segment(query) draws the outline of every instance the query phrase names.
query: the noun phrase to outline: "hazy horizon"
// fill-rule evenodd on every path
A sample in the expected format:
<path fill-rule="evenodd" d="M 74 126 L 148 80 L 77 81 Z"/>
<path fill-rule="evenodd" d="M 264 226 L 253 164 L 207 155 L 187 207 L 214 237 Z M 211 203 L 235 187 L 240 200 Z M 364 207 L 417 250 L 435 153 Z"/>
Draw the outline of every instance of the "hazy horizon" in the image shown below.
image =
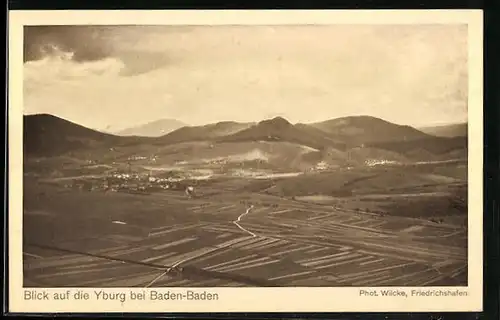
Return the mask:
<path fill-rule="evenodd" d="M 166 120 L 180 121 L 175 119 L 169 118 L 163 118 L 142 123 L 138 123 L 129 127 L 117 129 L 118 130 L 110 130 L 95 128 L 88 126 L 88 128 L 104 132 L 113 133 L 117 134 L 128 129 L 132 129 L 136 128 L 156 122 Z M 437 127 L 442 126 L 457 125 L 467 123 L 467 119 L 463 121 L 453 122 L 446 122 L 430 124 L 423 125 L 417 126 L 412 127 L 416 128 Z M 286 117 L 280 116 L 275 117 L 267 118 L 257 121 L 247 121 L 257 123 L 264 120 L 269 120 L 277 117 L 281 117 L 293 124 L 309 124 L 336 119 L 339 118 L 331 118 L 317 121 L 313 122 L 296 122 L 290 121 Z M 56 116 L 61 119 L 72 122 L 79 125 L 83 125 L 73 120 L 65 118 L 64 117 L 48 113 L 33 113 L 29 114 L 24 114 L 25 116 L 48 115 Z M 231 120 L 219 120 L 219 121 L 195 125 L 183 122 L 182 123 L 186 126 L 200 126 L 212 124 L 220 122 L 230 121 L 235 122 L 242 123 L 242 122 Z M 398 125 L 410 125 L 408 124 L 391 122 Z M 387 120 L 382 118 L 376 117 L 376 118 L 390 122 Z M 363 116 L 373 117 L 374 116 L 368 115 L 358 115 Z M 351 117 L 350 115 L 345 117 Z"/>
<path fill-rule="evenodd" d="M 408 26 L 332 25 L 328 26 L 89 26 L 25 26 L 24 71 L 24 114 L 48 113 L 93 129 L 114 132 L 163 119 L 174 119 L 193 126 L 223 121 L 256 122 L 279 116 L 293 123 L 310 123 L 348 116 L 370 115 L 393 123 L 418 127 L 467 122 L 467 25 L 416 25 Z"/>

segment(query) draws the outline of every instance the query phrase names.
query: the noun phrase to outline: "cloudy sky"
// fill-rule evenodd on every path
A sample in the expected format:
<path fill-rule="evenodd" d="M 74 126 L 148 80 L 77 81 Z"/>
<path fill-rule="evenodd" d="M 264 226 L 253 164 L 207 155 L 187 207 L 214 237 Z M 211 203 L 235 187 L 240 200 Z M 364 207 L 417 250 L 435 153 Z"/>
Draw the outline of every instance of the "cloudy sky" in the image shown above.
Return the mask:
<path fill-rule="evenodd" d="M 293 122 L 311 122 L 351 115 L 372 115 L 392 122 L 417 126 L 462 121 L 467 118 L 467 27 L 458 25 L 392 26 L 333 25 L 329 26 L 61 26 L 25 27 L 24 42 L 24 114 L 50 113 L 95 129 L 113 131 L 164 118 L 176 119 L 194 125 L 226 120 L 243 121 L 256 121 L 280 115 Z"/>

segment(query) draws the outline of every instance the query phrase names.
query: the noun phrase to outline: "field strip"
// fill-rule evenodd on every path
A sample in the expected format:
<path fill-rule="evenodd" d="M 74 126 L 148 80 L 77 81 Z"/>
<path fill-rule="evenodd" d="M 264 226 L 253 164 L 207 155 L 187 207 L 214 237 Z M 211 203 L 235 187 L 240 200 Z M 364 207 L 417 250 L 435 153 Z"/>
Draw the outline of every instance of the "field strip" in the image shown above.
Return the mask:
<path fill-rule="evenodd" d="M 403 267 L 408 266 L 414 264 L 412 263 L 405 263 L 401 264 L 393 265 L 376 269 L 368 271 L 371 273 L 375 273 L 381 271 L 385 271 Z M 363 271 L 359 272 L 355 272 L 355 273 L 339 275 L 338 277 L 341 279 L 345 279 L 352 278 L 352 277 L 364 274 L 366 274 L 366 271 Z"/>
<path fill-rule="evenodd" d="M 212 208 L 209 209 L 217 209 L 214 211 L 206 212 L 209 213 L 218 213 L 231 211 L 231 209 L 235 209 L 238 205 L 236 204 L 232 204 L 230 205 L 217 208 L 212 207 Z"/>
<path fill-rule="evenodd" d="M 402 260 L 416 262 L 426 264 L 430 262 L 428 260 L 415 258 L 414 256 L 410 257 L 403 257 L 400 255 L 383 252 L 370 251 L 362 250 L 358 250 L 358 252 L 376 256 L 398 260 L 398 261 Z M 366 263 L 369 264 L 371 263 Z"/>
<path fill-rule="evenodd" d="M 332 233 L 336 234 L 340 234 L 342 235 L 347 233 L 351 233 L 352 231 L 347 229 L 347 228 L 336 226 L 329 224 L 324 224 L 320 226 L 314 226 L 318 228 L 317 229 L 330 234 Z"/>
<path fill-rule="evenodd" d="M 299 227 L 295 224 L 283 223 L 281 222 L 269 221 L 273 226 L 282 227 L 289 229 L 295 229 Z"/>
<path fill-rule="evenodd" d="M 257 260 L 254 260 L 255 263 L 251 264 L 246 264 L 238 266 L 231 266 L 216 270 L 219 272 L 231 272 L 244 269 L 255 268 L 262 266 L 277 263 L 281 261 L 279 260 L 266 260 L 257 262 Z"/>
<path fill-rule="evenodd" d="M 114 257 L 119 256 L 127 255 L 132 253 L 139 252 L 146 250 L 150 248 L 150 244 L 139 247 L 132 248 L 131 249 L 129 245 L 127 249 L 125 249 L 113 252 L 111 251 L 105 252 L 109 255 L 116 256 Z"/>
<path fill-rule="evenodd" d="M 230 251 L 228 250 L 221 250 L 218 252 L 213 251 L 210 255 L 207 254 L 203 256 L 197 257 L 191 260 L 191 264 L 195 263 L 199 263 L 210 259 L 221 255 L 226 254 Z M 220 249 L 225 249 L 223 248 L 217 248 Z M 205 267 L 202 268 L 205 269 Z"/>
<path fill-rule="evenodd" d="M 205 226 L 205 224 L 195 223 L 194 224 L 182 225 L 176 228 L 176 227 L 160 227 L 164 230 L 155 232 L 149 234 L 150 237 L 154 237 L 160 235 L 162 235 L 173 232 L 178 231 L 190 229 L 195 227 L 200 228 L 204 226 Z"/>
<path fill-rule="evenodd" d="M 350 259 L 361 256 L 360 254 L 354 253 L 350 253 L 348 254 L 324 259 L 312 261 L 308 261 L 304 263 L 299 263 L 302 265 L 308 267 L 313 267 L 319 265 L 336 261 L 341 261 Z"/>
<path fill-rule="evenodd" d="M 313 221 L 318 220 L 329 217 L 335 215 L 335 213 L 328 213 L 324 214 L 321 214 L 306 218 L 305 222 L 306 221 Z"/>
<path fill-rule="evenodd" d="M 107 236 L 106 240 L 110 240 L 116 243 L 124 243 L 128 244 L 132 242 L 137 242 L 143 239 L 143 237 L 141 236 L 137 236 L 122 234 L 114 233 Z M 71 241 L 70 244 L 76 244 L 81 243 L 82 239 L 75 241 Z M 141 228 L 144 229 L 148 229 L 146 228 Z M 68 245 L 68 242 L 65 244 Z"/>
<path fill-rule="evenodd" d="M 203 209 L 218 207 L 222 204 L 218 202 L 212 202 L 208 203 L 206 202 L 199 205 L 191 207 L 185 208 L 188 210 L 193 211 Z"/>
<path fill-rule="evenodd" d="M 417 231 L 422 231 L 425 227 L 421 225 L 412 225 L 414 226 L 410 226 L 401 230 L 398 231 L 404 233 L 409 233 Z"/>
<path fill-rule="evenodd" d="M 298 243 L 309 244 L 313 243 L 312 244 L 316 247 L 320 246 L 319 247 L 332 250 L 344 251 L 348 250 L 352 250 L 353 248 L 349 246 L 341 244 L 338 244 L 319 242 L 321 240 L 308 240 L 307 238 L 311 237 L 310 236 L 298 235 L 294 235 L 291 241 Z M 305 236 L 306 240 L 304 241 L 297 241 L 296 238 L 304 238 Z M 312 252 L 316 251 L 316 249 L 314 250 L 308 252 Z"/>
<path fill-rule="evenodd" d="M 42 256 L 26 252 L 23 252 L 23 255 L 25 255 L 39 259 L 43 258 Z"/>
<path fill-rule="evenodd" d="M 221 234 L 217 236 L 216 235 L 216 239 L 223 239 L 228 237 L 233 236 L 234 233 L 229 232 L 225 231 L 223 232 L 227 232 L 222 234 Z"/>
<path fill-rule="evenodd" d="M 224 206 L 218 209 L 220 211 L 225 210 L 230 208 L 234 208 L 238 205 L 234 204 L 231 204 L 233 205 Z"/>
<path fill-rule="evenodd" d="M 368 219 L 359 221 L 352 224 L 353 225 L 357 227 L 361 227 L 369 229 L 373 229 L 373 228 L 369 226 L 371 225 L 375 222 L 379 222 L 377 220 L 370 218 Z M 342 223 L 345 224 L 345 222 Z"/>
<path fill-rule="evenodd" d="M 176 254 L 178 254 L 178 252 L 168 252 L 168 253 L 152 257 L 142 260 L 140 261 L 143 262 L 150 262 L 155 261 L 157 260 L 166 258 L 172 256 Z"/>
<path fill-rule="evenodd" d="M 175 263 L 188 257 L 190 257 L 188 256 L 194 253 L 192 252 L 187 252 L 185 253 L 184 253 L 168 257 L 166 259 L 162 259 L 159 263 L 160 265 L 169 266 L 170 266 Z M 196 252 L 195 250 L 194 252 Z"/>
<path fill-rule="evenodd" d="M 267 238 L 261 237 L 249 237 L 247 236 L 243 239 L 245 239 L 245 241 L 241 241 L 232 245 L 232 248 L 238 248 L 261 241 Z"/>
<path fill-rule="evenodd" d="M 238 248 L 243 250 L 249 247 L 251 247 L 255 245 L 259 245 L 263 243 L 267 243 L 269 240 L 269 238 L 261 237 L 257 237 L 258 240 L 253 242 L 238 246 Z"/>
<path fill-rule="evenodd" d="M 440 236 L 446 238 L 454 236 L 458 234 L 464 233 L 464 231 L 463 230 L 459 230 L 445 235 Z"/>
<path fill-rule="evenodd" d="M 73 257 L 69 258 L 62 256 L 64 257 L 50 257 L 51 260 L 41 259 L 37 261 L 30 261 L 30 264 L 26 266 L 28 270 L 46 269 L 46 268 L 62 266 L 72 264 L 76 264 L 88 262 L 93 262 L 101 260 L 101 259 L 93 257 L 86 257 L 88 256 L 77 258 Z"/>
<path fill-rule="evenodd" d="M 145 286 L 143 287 L 147 288 L 154 284 L 157 281 L 161 278 L 167 275 L 170 270 L 171 269 L 168 269 L 164 271 L 158 275 Z"/>
<path fill-rule="evenodd" d="M 109 248 L 105 248 L 98 250 L 93 251 L 93 253 L 100 254 L 105 254 L 111 252 L 120 250 L 124 250 L 130 248 L 130 245 L 122 245 L 118 246 Z"/>
<path fill-rule="evenodd" d="M 84 264 L 80 264 L 69 266 L 63 266 L 59 268 L 58 269 L 62 271 L 65 270 L 69 271 L 72 270 L 76 270 L 84 268 L 99 267 L 120 264 L 116 261 L 103 261 L 98 263 Z"/>
<path fill-rule="evenodd" d="M 224 206 L 219 208 L 215 207 L 208 208 L 210 209 L 208 210 L 202 210 L 196 211 L 196 213 L 213 214 L 215 215 L 224 213 L 228 213 L 232 212 L 237 213 L 240 209 L 241 211 L 241 205 L 238 209 L 237 206 L 238 205 L 233 205 L 229 206 Z"/>
<path fill-rule="evenodd" d="M 240 237 L 218 244 L 214 245 L 219 248 L 222 248 L 235 245 L 235 244 L 239 244 L 245 241 L 251 240 L 252 242 L 255 238 L 247 236 L 242 236 L 244 237 Z"/>
<path fill-rule="evenodd" d="M 187 238 L 186 238 L 168 243 L 162 245 L 156 246 L 151 249 L 155 250 L 161 250 L 170 247 L 189 242 L 196 240 L 197 240 L 197 237 L 189 237 Z"/>
<path fill-rule="evenodd" d="M 118 286 L 123 287 L 127 287 L 142 286 L 144 282 L 148 281 L 151 277 L 157 275 L 158 271 L 154 272 L 152 272 L 144 273 L 140 275 L 134 275 L 130 277 L 121 279 L 103 282 L 103 283 L 98 286 L 102 287 L 106 287 L 107 286 L 114 287 Z M 128 282 L 125 285 L 124 282 Z"/>
<path fill-rule="evenodd" d="M 468 266 L 462 266 L 458 268 L 447 274 L 450 274 L 450 278 L 454 278 L 463 272 L 467 267 Z"/>
<path fill-rule="evenodd" d="M 364 266 L 367 265 L 381 262 L 385 260 L 385 258 L 382 258 L 378 259 L 370 261 L 360 263 L 360 266 Z"/>
<path fill-rule="evenodd" d="M 377 243 L 365 241 L 361 242 L 360 241 L 352 240 L 352 242 L 361 245 L 359 246 L 374 247 L 384 250 L 401 253 L 403 255 L 410 255 L 405 259 L 409 259 L 417 261 L 416 256 L 424 256 L 428 259 L 437 259 L 435 258 L 441 259 L 445 258 L 443 252 L 438 252 L 427 250 L 422 248 L 407 246 L 396 246 L 388 244 L 382 243 Z M 376 256 L 376 251 L 372 253 Z M 403 257 L 399 256 L 400 260 Z M 422 260 L 428 262 L 428 260 Z"/>
<path fill-rule="evenodd" d="M 276 214 L 288 212 L 296 210 L 297 209 L 292 208 L 294 209 L 284 209 L 282 210 L 269 212 L 268 215 L 276 215 Z"/>
<path fill-rule="evenodd" d="M 185 228 L 190 226 L 194 226 L 200 223 L 187 223 L 189 224 L 183 223 L 178 223 L 180 224 L 170 225 L 164 225 L 157 227 L 151 228 L 152 231 L 160 232 L 162 231 L 174 229 L 177 227 L 178 228 Z"/>
<path fill-rule="evenodd" d="M 166 286 L 168 283 L 168 287 L 180 287 L 191 284 L 192 282 L 192 280 L 188 279 L 183 279 L 171 281 L 169 282 L 170 279 L 164 279 L 166 280 L 162 281 Z"/>
<path fill-rule="evenodd" d="M 331 247 L 320 247 L 320 248 L 309 251 L 307 252 L 310 253 L 315 253 L 329 250 L 333 250 L 332 249 Z"/>
<path fill-rule="evenodd" d="M 191 261 L 199 257 L 201 257 L 205 255 L 224 248 L 225 247 L 209 247 L 207 248 L 203 248 L 191 254 L 186 258 L 175 263 L 172 267 L 173 268 L 174 268 L 186 262 Z"/>
<path fill-rule="evenodd" d="M 102 285 L 102 283 L 127 279 L 131 277 L 144 275 L 144 271 L 140 271 L 142 272 L 134 272 L 126 275 L 109 277 L 99 279 L 95 277 L 90 280 L 80 282 L 79 281 L 77 285 L 73 285 L 73 287 L 91 286 L 93 287 L 97 286 L 98 287 Z"/>
<path fill-rule="evenodd" d="M 380 221 L 374 220 L 371 225 L 367 225 L 368 228 L 380 230 L 384 230 L 383 227 L 386 223 L 386 221 Z M 390 232 L 390 230 L 385 230 L 386 232 Z"/>
<path fill-rule="evenodd" d="M 387 232 L 391 232 L 390 231 L 384 230 L 379 229 L 373 226 L 380 224 L 384 224 L 379 222 L 381 221 L 378 219 L 369 218 L 368 220 L 356 223 L 356 226 L 373 230 L 379 230 Z"/>
<path fill-rule="evenodd" d="M 198 282 L 193 284 L 193 287 L 211 287 L 215 286 L 220 283 L 221 280 L 215 279 L 209 279 L 205 280 L 202 280 Z"/>
<path fill-rule="evenodd" d="M 246 250 L 253 249 L 262 250 L 262 247 L 264 247 L 270 244 L 273 244 L 280 241 L 279 239 L 275 239 L 271 238 L 272 239 L 264 239 L 266 240 L 242 247 L 241 248 L 242 250 Z"/>
<path fill-rule="evenodd" d="M 351 285 L 356 286 L 370 287 L 371 286 L 381 286 L 386 283 L 382 282 L 388 280 L 389 280 L 393 277 L 392 276 L 391 274 L 385 274 L 387 275 L 383 275 L 377 278 L 370 278 L 363 281 L 360 281 L 355 283 L 351 283 Z"/>
<path fill-rule="evenodd" d="M 109 270 L 109 269 L 106 265 L 103 269 L 103 267 L 97 268 L 92 268 L 84 270 L 79 270 L 65 271 L 50 273 L 45 273 L 41 275 L 40 275 L 36 278 L 43 279 L 52 278 L 56 277 L 73 275 L 80 274 L 90 273 L 101 272 L 105 270 Z"/>
<path fill-rule="evenodd" d="M 253 223 L 248 221 L 244 221 L 244 223 L 245 227 L 249 228 L 249 227 L 253 229 L 253 230 L 257 230 L 260 232 L 273 234 L 282 231 L 287 231 L 290 229 L 288 228 L 280 228 L 266 225 Z"/>
<path fill-rule="evenodd" d="M 443 275 L 439 274 L 433 277 L 421 284 L 421 286 L 425 286 L 431 284 L 447 277 L 447 275 Z"/>
<path fill-rule="evenodd" d="M 337 253 L 329 255 L 323 256 L 307 259 L 299 260 L 295 262 L 299 263 L 308 263 L 326 259 L 334 257 L 349 255 L 351 253 L 349 252 L 344 252 L 346 251 L 338 253 Z M 307 252 L 310 253 L 311 251 Z"/>
<path fill-rule="evenodd" d="M 304 246 L 304 244 L 293 244 L 290 246 L 294 248 L 286 251 L 282 251 L 272 255 L 279 256 L 280 256 L 294 252 L 296 252 L 310 249 L 314 247 L 315 246 L 310 245 L 308 246 Z M 299 247 L 296 247 L 297 246 Z"/>
<path fill-rule="evenodd" d="M 284 279 L 291 278 L 298 276 L 310 274 L 315 272 L 317 271 L 304 271 L 306 272 L 301 272 L 290 274 L 285 275 L 281 276 L 274 277 L 269 279 L 271 281 Z"/>
<path fill-rule="evenodd" d="M 442 260 L 444 261 L 440 261 L 433 264 L 431 265 L 435 268 L 441 268 L 449 266 L 457 263 L 457 261 L 451 260 Z"/>
<path fill-rule="evenodd" d="M 276 242 L 270 243 L 258 248 L 260 250 L 266 250 L 277 247 L 290 244 L 289 243 L 289 242 L 285 240 L 275 239 L 273 239 L 278 241 Z"/>
<path fill-rule="evenodd" d="M 253 264 L 257 262 L 267 261 L 271 261 L 272 259 L 266 256 L 262 257 L 260 257 L 257 255 L 252 255 L 251 258 L 241 261 L 241 260 L 235 263 L 233 262 L 235 261 L 230 261 L 230 263 L 215 267 L 210 268 L 218 272 L 223 272 L 223 270 L 232 268 L 245 265 Z"/>
<path fill-rule="evenodd" d="M 258 262 L 264 261 L 268 261 L 272 260 L 268 257 L 261 257 L 256 259 L 235 263 L 237 264 L 228 264 L 223 266 L 213 267 L 212 267 L 208 270 L 214 270 L 218 272 L 223 272 L 227 270 L 225 269 L 228 269 L 240 266 L 252 264 Z"/>
<path fill-rule="evenodd" d="M 176 262 L 172 265 L 172 269 L 186 262 L 191 261 L 197 258 L 201 257 L 205 255 L 221 249 L 225 247 L 205 247 L 192 252 L 188 253 L 187 257 L 183 258 L 183 259 Z"/>
<path fill-rule="evenodd" d="M 367 281 L 367 279 L 372 279 L 375 277 L 387 275 L 392 276 L 389 271 L 385 271 L 373 272 L 368 271 L 363 274 L 354 277 L 348 278 L 339 279 L 337 280 L 339 283 L 343 283 L 348 282 L 352 284 L 359 284 L 363 283 Z"/>
<path fill-rule="evenodd" d="M 208 270 L 210 269 L 213 268 L 221 267 L 233 264 L 233 263 L 237 263 L 246 260 L 250 260 L 258 256 L 257 254 L 252 254 L 242 257 L 229 261 L 227 261 L 213 265 L 211 265 L 204 268 Z"/>
<path fill-rule="evenodd" d="M 369 228 L 357 226 L 344 224 L 335 222 L 336 223 L 331 223 L 328 225 L 333 226 L 343 227 L 345 229 L 355 229 L 369 233 L 374 234 L 380 234 L 392 236 L 394 234 L 391 232 Z"/>
<path fill-rule="evenodd" d="M 265 254 L 270 255 L 277 255 L 282 252 L 282 250 L 288 249 L 299 246 L 304 244 L 294 244 L 288 241 L 284 240 L 279 240 L 281 241 L 268 245 L 265 249 L 263 248 L 258 249 L 261 251 L 266 249 Z"/>
<path fill-rule="evenodd" d="M 202 227 L 202 229 L 210 231 L 221 232 L 225 233 L 229 233 L 234 234 L 239 232 L 232 227 L 230 229 L 229 225 L 227 228 L 222 226 L 223 225 L 212 225 L 210 226 L 206 226 Z"/>
<path fill-rule="evenodd" d="M 368 258 L 365 256 L 361 256 L 360 258 L 358 254 L 357 256 L 353 256 L 348 258 L 357 258 L 355 259 L 345 259 L 344 257 L 340 257 L 344 259 L 337 258 L 334 260 L 326 262 L 326 263 L 334 262 L 335 260 L 335 263 L 324 265 L 323 265 L 325 262 L 319 263 L 321 264 L 315 264 L 313 268 L 317 270 L 340 266 L 341 265 L 350 264 L 355 262 L 362 261 L 366 260 Z"/>
<path fill-rule="evenodd" d="M 364 256 L 366 257 L 360 257 L 355 259 L 349 260 L 344 259 L 340 260 L 338 260 L 333 264 L 317 267 L 313 268 L 316 269 L 316 270 L 329 268 L 333 267 L 337 267 L 342 265 L 356 263 L 356 262 L 365 261 L 368 257 Z"/>
<path fill-rule="evenodd" d="M 347 219 L 346 220 L 342 220 L 343 225 L 344 224 L 348 224 L 349 225 L 353 224 L 364 221 L 360 218 L 355 216 L 353 217 L 347 217 Z M 330 222 L 333 223 L 333 222 L 334 221 Z"/>
<path fill-rule="evenodd" d="M 426 268 L 428 269 L 418 270 L 418 271 L 402 275 L 396 277 L 392 277 L 389 282 L 389 283 L 393 283 L 396 281 L 398 281 L 419 275 L 426 274 L 424 273 L 431 271 L 435 271 L 431 268 Z"/>

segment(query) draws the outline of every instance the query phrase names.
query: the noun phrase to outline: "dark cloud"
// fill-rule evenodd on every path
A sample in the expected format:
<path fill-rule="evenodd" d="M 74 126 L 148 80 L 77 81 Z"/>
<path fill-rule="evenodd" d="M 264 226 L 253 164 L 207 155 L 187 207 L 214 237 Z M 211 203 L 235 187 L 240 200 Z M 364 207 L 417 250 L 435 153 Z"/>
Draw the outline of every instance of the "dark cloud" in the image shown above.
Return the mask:
<path fill-rule="evenodd" d="M 125 49 L 123 47 L 123 43 L 118 50 L 115 44 L 120 43 L 120 32 L 117 32 L 117 27 L 111 26 L 29 26 L 24 28 L 24 62 L 39 60 L 54 53 L 55 50 L 59 50 L 73 53 L 72 60 L 76 62 L 83 62 L 96 61 L 111 57 L 121 60 L 125 64 L 125 69 L 121 75 L 128 76 L 135 75 L 147 72 L 164 66 L 170 62 L 166 53 L 158 52 L 145 52 L 133 46 L 133 42 L 129 43 L 130 47 Z M 135 36 L 144 35 L 148 28 L 144 27 L 124 26 L 120 26 L 120 29 L 127 28 L 136 30 Z M 159 32 L 158 27 L 151 27 L 149 31 Z"/>
<path fill-rule="evenodd" d="M 24 62 L 42 59 L 47 55 L 52 53 L 54 45 L 63 51 L 74 53 L 73 60 L 80 62 L 101 60 L 112 55 L 113 51 L 109 42 L 111 35 L 110 30 L 106 27 L 82 26 L 29 26 L 24 29 Z"/>

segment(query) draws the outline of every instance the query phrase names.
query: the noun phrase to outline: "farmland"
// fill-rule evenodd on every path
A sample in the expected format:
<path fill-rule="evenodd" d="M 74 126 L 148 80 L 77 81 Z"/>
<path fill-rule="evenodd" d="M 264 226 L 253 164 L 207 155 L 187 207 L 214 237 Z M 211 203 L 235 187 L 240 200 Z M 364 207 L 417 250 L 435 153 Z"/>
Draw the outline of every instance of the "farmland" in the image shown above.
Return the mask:
<path fill-rule="evenodd" d="M 77 190 L 65 187 L 57 178 L 50 183 L 36 178 L 25 178 L 25 200 L 24 217 L 24 260 L 25 286 L 41 287 L 74 286 L 124 287 L 241 286 L 396 286 L 467 285 L 467 213 L 463 206 L 450 211 L 457 194 L 465 194 L 466 184 L 442 180 L 438 185 L 403 186 L 400 190 L 356 191 L 348 196 L 320 196 L 301 194 L 294 186 L 301 177 L 276 179 L 271 181 L 240 178 L 214 180 L 197 186 L 197 197 L 188 198 L 182 190 L 163 190 L 142 194 Z M 282 195 L 281 187 L 294 191 L 295 196 Z M 327 174 L 323 173 L 308 179 L 318 179 Z"/>

